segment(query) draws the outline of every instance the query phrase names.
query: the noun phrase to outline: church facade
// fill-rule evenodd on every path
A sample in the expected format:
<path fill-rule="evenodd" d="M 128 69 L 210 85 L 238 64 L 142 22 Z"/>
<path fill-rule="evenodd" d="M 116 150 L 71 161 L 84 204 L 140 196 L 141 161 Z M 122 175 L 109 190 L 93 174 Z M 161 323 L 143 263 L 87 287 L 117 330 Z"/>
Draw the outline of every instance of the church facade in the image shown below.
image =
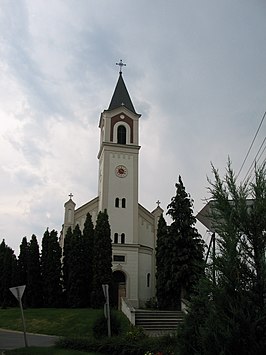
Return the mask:
<path fill-rule="evenodd" d="M 69 227 L 73 228 L 78 224 L 82 231 L 87 213 L 91 214 L 94 225 L 99 211 L 107 210 L 111 229 L 112 249 L 112 266 L 114 279 L 118 287 L 118 299 L 125 296 L 135 308 L 143 305 L 145 301 L 155 296 L 155 252 L 158 220 L 163 211 L 159 206 L 151 212 L 138 203 L 139 154 L 140 150 L 139 139 L 139 120 L 141 115 L 136 112 L 125 84 L 120 66 L 119 76 L 109 107 L 101 113 L 99 123 L 100 133 L 100 140 L 98 158 L 99 162 L 98 177 L 98 196 L 77 208 L 71 196 L 65 204 L 65 215 L 60 240 L 62 248 L 64 243 L 64 238 Z"/>

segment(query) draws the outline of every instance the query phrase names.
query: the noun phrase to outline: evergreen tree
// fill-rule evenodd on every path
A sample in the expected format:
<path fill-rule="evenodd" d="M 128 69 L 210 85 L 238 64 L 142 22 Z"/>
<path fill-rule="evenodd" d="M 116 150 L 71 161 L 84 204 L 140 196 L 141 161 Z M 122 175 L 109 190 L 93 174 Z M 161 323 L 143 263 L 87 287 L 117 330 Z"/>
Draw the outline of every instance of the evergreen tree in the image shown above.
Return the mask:
<path fill-rule="evenodd" d="M 266 171 L 264 166 L 256 171 L 255 183 L 242 183 L 238 185 L 229 161 L 225 178 L 221 179 L 217 170 L 213 167 L 214 180 L 211 184 L 210 190 L 213 201 L 211 205 L 211 213 L 212 223 L 217 233 L 216 239 L 219 252 L 213 261 L 215 265 L 215 282 L 209 283 L 209 290 L 202 292 L 203 288 L 199 287 L 200 292 L 191 302 L 191 307 L 180 335 L 180 346 L 181 354 L 232 354 L 239 353 L 243 355 L 252 354 L 264 354 L 266 346 L 266 314 L 265 299 L 266 291 L 265 287 L 266 277 L 265 249 L 266 245 L 265 235 L 266 225 Z M 199 315 L 201 322 L 196 322 Z M 205 273 L 208 277 L 208 269 Z"/>
<path fill-rule="evenodd" d="M 7 247 L 4 240 L 3 239 L 0 245 L 0 306 L 5 307 L 6 289 L 6 280 L 4 270 L 4 266 L 6 250 Z"/>
<path fill-rule="evenodd" d="M 33 307 L 41 307 L 43 304 L 43 297 L 42 280 L 41 276 L 40 257 L 39 247 L 36 236 L 32 234 L 32 237 L 29 243 L 28 249 L 28 253 L 27 286 L 27 296 L 28 306 Z"/>
<path fill-rule="evenodd" d="M 193 291 L 193 287 L 197 284 L 200 276 L 203 272 L 204 267 L 203 256 L 204 246 L 200 235 L 194 226 L 196 220 L 193 215 L 192 204 L 193 202 L 185 190 L 181 177 L 179 175 L 179 181 L 176 185 L 176 195 L 172 198 L 168 208 L 167 214 L 171 217 L 173 221 L 168 229 L 160 219 L 161 226 L 159 231 L 162 235 L 157 246 L 157 252 L 156 256 L 157 264 L 157 280 L 158 284 L 157 288 L 158 304 L 161 309 L 179 309 L 181 297 L 189 298 Z"/>
<path fill-rule="evenodd" d="M 49 233 L 48 228 L 44 234 L 42 241 L 41 269 L 43 284 L 43 301 L 45 307 L 57 307 L 62 305 L 62 284 L 61 280 L 62 276 L 61 271 L 61 248 L 57 237 L 57 233 L 54 229 Z"/>
<path fill-rule="evenodd" d="M 65 236 L 64 242 L 63 257 L 63 297 L 65 305 L 67 305 L 68 294 L 70 285 L 69 283 L 70 279 L 69 275 L 71 268 L 71 255 L 73 239 L 73 235 L 71 227 L 69 227 Z"/>
<path fill-rule="evenodd" d="M 64 245 L 63 274 L 64 285 L 66 304 L 70 307 L 86 307 L 90 305 L 90 298 L 92 289 L 93 247 L 94 231 L 90 213 L 87 216 L 84 226 L 83 234 L 82 234 L 78 225 L 75 228 L 73 233 L 69 227 L 66 235 Z"/>
<path fill-rule="evenodd" d="M 266 165 L 255 171 L 255 182 L 250 184 L 251 189 L 250 196 L 252 198 L 253 202 L 250 207 L 246 207 L 244 216 L 241 216 L 242 225 L 241 226 L 241 234 L 246 236 L 247 240 L 245 252 L 246 260 L 252 262 L 248 263 L 249 270 L 254 267 L 254 271 L 252 274 L 252 286 L 255 296 L 254 302 L 260 307 L 260 309 L 265 311 L 266 305 L 266 260 L 265 258 L 266 248 Z"/>
<path fill-rule="evenodd" d="M 70 265 L 68 277 L 68 285 L 67 302 L 68 306 L 73 308 L 80 307 L 84 306 L 83 302 L 87 295 L 84 296 L 84 290 L 85 286 L 84 273 L 83 269 L 84 267 L 84 261 L 83 244 L 82 235 L 78 224 L 73 231 L 71 243 L 71 250 L 69 255 L 69 259 Z"/>
<path fill-rule="evenodd" d="M 19 285 L 26 285 L 27 281 L 27 277 L 28 259 L 28 244 L 26 236 L 25 238 L 24 236 L 20 245 L 20 252 L 18 258 L 18 271 Z"/>
<path fill-rule="evenodd" d="M 23 303 L 26 307 L 28 305 L 27 298 L 28 289 L 27 285 L 28 271 L 28 245 L 27 238 L 25 237 L 24 236 L 20 245 L 20 252 L 18 258 L 18 285 L 26 285 L 26 287 L 23 296 Z"/>
<path fill-rule="evenodd" d="M 173 258 L 176 262 L 178 271 L 176 276 L 178 277 L 183 292 L 186 297 L 189 297 L 203 272 L 204 268 L 203 251 L 204 253 L 204 244 L 200 235 L 195 227 L 196 219 L 193 215 L 193 201 L 185 190 L 181 177 L 179 175 L 179 181 L 176 185 L 176 195 L 171 199 L 171 203 L 169 204 L 167 213 L 172 218 L 173 222 L 169 229 L 170 236 L 176 241 L 177 253 L 177 259 Z"/>
<path fill-rule="evenodd" d="M 110 234 L 111 234 L 107 211 L 102 212 L 100 211 L 97 218 L 95 230 L 94 247 L 93 280 L 92 305 L 94 308 L 98 308 L 102 307 L 105 301 L 102 288 L 102 284 L 107 284 L 111 285 L 112 281 L 112 244 Z"/>
<path fill-rule="evenodd" d="M 166 266 L 168 263 L 168 257 L 170 244 L 169 246 L 168 241 L 168 230 L 165 219 L 164 219 L 163 215 L 161 215 L 158 222 L 157 238 L 156 255 L 156 293 L 158 305 L 160 309 L 164 308 L 164 304 L 169 302 L 165 298 L 165 286 L 169 279 L 169 275 L 167 272 Z"/>
<path fill-rule="evenodd" d="M 13 250 L 5 244 L 4 239 L 0 245 L 0 305 L 4 308 L 15 304 L 15 300 L 8 288 L 16 286 L 17 280 L 16 276 L 17 272 L 17 262 L 16 257 Z"/>
<path fill-rule="evenodd" d="M 90 298 L 92 290 L 93 274 L 93 266 L 94 244 L 94 228 L 91 216 L 88 212 L 84 226 L 82 238 L 82 253 L 81 258 L 82 256 L 83 266 L 81 272 L 82 277 L 83 281 L 83 286 L 84 288 L 82 294 L 82 306 L 90 306 Z"/>

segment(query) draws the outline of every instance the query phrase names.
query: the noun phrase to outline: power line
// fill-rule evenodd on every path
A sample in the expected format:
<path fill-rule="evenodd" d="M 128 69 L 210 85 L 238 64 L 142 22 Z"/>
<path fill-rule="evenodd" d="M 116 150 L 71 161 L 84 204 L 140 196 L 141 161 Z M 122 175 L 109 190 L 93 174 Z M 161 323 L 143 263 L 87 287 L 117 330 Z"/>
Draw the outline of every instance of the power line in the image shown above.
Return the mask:
<path fill-rule="evenodd" d="M 266 114 L 266 111 L 263 116 L 261 121 L 257 130 L 250 146 L 244 160 L 238 173 L 236 177 L 237 179 L 238 177 L 241 172 L 246 161 L 251 150 L 257 136 L 263 122 Z"/>
<path fill-rule="evenodd" d="M 259 161 L 263 154 L 266 149 L 266 144 L 258 159 L 258 161 Z M 265 158 L 262 164 L 263 165 L 264 161 L 265 163 L 266 158 Z M 265 136 L 265 138 L 266 138 L 266 137 Z"/>
<path fill-rule="evenodd" d="M 253 166 L 257 161 L 258 163 L 260 159 L 266 148 L 266 144 L 260 155 L 258 159 L 257 158 L 257 157 L 259 154 L 266 140 L 266 136 L 261 144 L 259 149 L 248 170 L 243 180 L 244 181 L 246 180 L 250 172 L 253 167 Z"/>
<path fill-rule="evenodd" d="M 265 166 L 266 162 L 266 158 L 265 158 L 259 167 L 261 167 L 259 168 L 263 167 L 264 164 Z M 250 181 L 250 183 L 252 183 L 256 175 L 255 173 Z M 265 151 L 266 146 L 264 149 Z"/>

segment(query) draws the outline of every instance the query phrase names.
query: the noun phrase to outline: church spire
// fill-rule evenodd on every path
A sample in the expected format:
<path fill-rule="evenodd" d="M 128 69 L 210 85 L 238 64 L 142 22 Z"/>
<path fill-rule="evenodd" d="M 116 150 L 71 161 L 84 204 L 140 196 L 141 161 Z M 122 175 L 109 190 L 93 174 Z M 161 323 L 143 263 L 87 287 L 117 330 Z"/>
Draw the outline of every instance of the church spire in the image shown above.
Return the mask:
<path fill-rule="evenodd" d="M 136 113 L 130 97 L 123 79 L 122 74 L 122 66 L 125 66 L 121 59 L 120 62 L 115 64 L 120 65 L 119 77 L 109 106 L 108 110 L 112 110 L 119 107 L 124 106 L 131 111 L 131 112 Z"/>

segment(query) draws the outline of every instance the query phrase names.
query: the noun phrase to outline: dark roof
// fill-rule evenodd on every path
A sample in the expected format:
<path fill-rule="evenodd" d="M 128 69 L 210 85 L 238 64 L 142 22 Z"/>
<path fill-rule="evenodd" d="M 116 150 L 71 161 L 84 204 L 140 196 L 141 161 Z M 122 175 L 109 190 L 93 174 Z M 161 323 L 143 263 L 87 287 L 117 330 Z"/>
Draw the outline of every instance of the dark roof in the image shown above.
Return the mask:
<path fill-rule="evenodd" d="M 124 106 L 128 109 L 134 113 L 136 113 L 125 84 L 122 75 L 120 71 L 118 81 L 115 88 L 110 104 L 108 110 L 112 110 L 119 107 Z"/>

